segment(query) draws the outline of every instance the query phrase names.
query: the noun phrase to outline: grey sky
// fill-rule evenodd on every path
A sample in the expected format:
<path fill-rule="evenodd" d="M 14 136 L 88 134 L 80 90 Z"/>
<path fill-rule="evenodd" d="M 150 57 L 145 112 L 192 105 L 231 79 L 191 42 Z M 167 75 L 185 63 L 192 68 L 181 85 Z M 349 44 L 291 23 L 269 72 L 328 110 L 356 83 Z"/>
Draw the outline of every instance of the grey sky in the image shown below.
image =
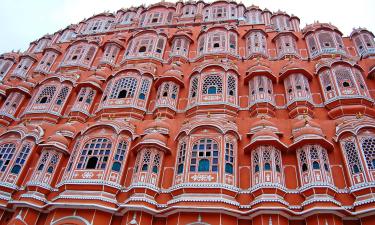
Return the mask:
<path fill-rule="evenodd" d="M 13 50 L 26 50 L 30 42 L 35 40 L 47 33 L 53 33 L 58 30 L 63 28 L 72 23 L 76 23 L 95 14 L 105 11 L 115 11 L 121 8 L 126 8 L 132 6 L 137 6 L 142 3 L 148 4 L 158 2 L 160 0 L 143 0 L 139 1 L 125 0 L 1 0 L 0 7 L 0 54 L 6 52 Z M 247 6 L 253 4 L 258 6 L 263 9 L 267 8 L 272 11 L 276 11 L 280 9 L 290 14 L 294 14 L 301 19 L 301 28 L 317 20 L 320 22 L 330 22 L 341 30 L 345 37 L 349 35 L 353 27 L 365 27 L 371 31 L 375 32 L 375 0 L 358 0 L 354 1 L 344 0 L 312 0 L 308 1 L 296 0 L 241 0 Z"/>

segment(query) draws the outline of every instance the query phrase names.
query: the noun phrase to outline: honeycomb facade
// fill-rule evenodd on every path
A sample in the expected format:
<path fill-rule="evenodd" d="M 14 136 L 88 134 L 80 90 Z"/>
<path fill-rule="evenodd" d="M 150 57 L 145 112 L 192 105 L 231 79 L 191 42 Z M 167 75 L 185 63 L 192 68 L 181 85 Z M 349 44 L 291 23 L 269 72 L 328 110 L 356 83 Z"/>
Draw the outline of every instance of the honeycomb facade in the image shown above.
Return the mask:
<path fill-rule="evenodd" d="M 315 23 L 300 29 L 299 18 L 280 11 L 276 12 L 228 1 L 218 1 L 211 3 L 189 1 L 173 3 L 166 2 L 120 10 L 114 13 L 102 13 L 32 42 L 25 52 L 3 53 L 0 59 L 0 224 L 62 224 L 217 225 L 222 224 L 251 225 L 370 225 L 375 223 L 375 111 L 374 107 L 375 45 L 373 33 L 363 28 L 354 29 L 349 37 L 344 37 L 338 28 L 328 23 Z"/>

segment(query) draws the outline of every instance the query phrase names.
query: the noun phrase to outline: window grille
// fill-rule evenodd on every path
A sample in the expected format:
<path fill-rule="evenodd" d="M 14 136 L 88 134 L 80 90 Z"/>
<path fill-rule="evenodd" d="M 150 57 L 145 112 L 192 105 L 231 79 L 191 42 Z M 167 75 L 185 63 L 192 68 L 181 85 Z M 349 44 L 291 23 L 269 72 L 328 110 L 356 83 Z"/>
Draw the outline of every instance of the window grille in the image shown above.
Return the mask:
<path fill-rule="evenodd" d="M 180 145 L 178 156 L 177 163 L 177 174 L 179 174 L 183 173 L 184 169 L 184 166 L 186 154 L 186 142 L 182 142 Z"/>
<path fill-rule="evenodd" d="M 200 140 L 193 145 L 191 158 L 190 165 L 190 172 L 218 172 L 219 156 L 219 148 L 217 142 L 211 139 L 206 138 Z"/>
<path fill-rule="evenodd" d="M 118 80 L 114 85 L 112 91 L 110 95 L 110 99 L 125 98 L 133 98 L 136 90 L 137 84 L 137 79 L 133 77 L 126 77 Z"/>
<path fill-rule="evenodd" d="M 370 170 L 375 170 L 375 138 L 371 137 L 365 137 L 360 140 L 362 148 L 367 165 Z"/>
<path fill-rule="evenodd" d="M 99 169 L 104 170 L 106 167 L 111 150 L 112 146 L 112 144 L 110 140 L 106 138 L 96 138 L 91 140 L 85 144 L 81 152 L 81 155 L 79 161 L 77 165 L 77 169 Z"/>
<path fill-rule="evenodd" d="M 202 93 L 205 94 L 217 94 L 222 93 L 222 77 L 218 75 L 209 75 L 204 78 Z"/>
<path fill-rule="evenodd" d="M 56 91 L 56 87 L 52 86 L 47 86 L 41 91 L 36 101 L 37 104 L 41 104 L 48 103 L 52 100 Z"/>
<path fill-rule="evenodd" d="M 0 144 L 0 171 L 3 172 L 4 172 L 11 161 L 15 152 L 16 148 L 15 144 L 11 143 Z"/>

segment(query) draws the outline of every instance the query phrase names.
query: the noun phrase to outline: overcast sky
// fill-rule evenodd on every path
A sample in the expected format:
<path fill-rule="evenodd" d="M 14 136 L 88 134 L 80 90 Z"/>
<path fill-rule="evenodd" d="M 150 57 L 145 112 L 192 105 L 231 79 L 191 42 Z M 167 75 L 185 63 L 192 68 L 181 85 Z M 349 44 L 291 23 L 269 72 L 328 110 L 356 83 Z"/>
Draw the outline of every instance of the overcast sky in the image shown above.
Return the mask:
<path fill-rule="evenodd" d="M 78 22 L 95 14 L 105 11 L 113 12 L 121 8 L 126 8 L 132 6 L 136 6 L 142 3 L 148 4 L 158 2 L 160 0 L 142 0 L 138 1 L 128 0 L 0 0 L 0 54 L 6 52 L 19 49 L 23 51 L 27 49 L 29 43 L 48 33 L 53 33 L 58 30 L 64 28 L 70 24 Z M 341 30 L 345 37 L 349 35 L 353 27 L 365 27 L 371 31 L 375 32 L 375 0 L 358 0 L 354 1 L 344 0 L 312 0 L 308 1 L 304 0 L 241 0 L 247 6 L 253 4 L 258 6 L 262 9 L 267 8 L 272 11 L 276 11 L 280 9 L 290 14 L 294 14 L 301 19 L 301 28 L 317 20 L 320 22 L 330 22 Z"/>

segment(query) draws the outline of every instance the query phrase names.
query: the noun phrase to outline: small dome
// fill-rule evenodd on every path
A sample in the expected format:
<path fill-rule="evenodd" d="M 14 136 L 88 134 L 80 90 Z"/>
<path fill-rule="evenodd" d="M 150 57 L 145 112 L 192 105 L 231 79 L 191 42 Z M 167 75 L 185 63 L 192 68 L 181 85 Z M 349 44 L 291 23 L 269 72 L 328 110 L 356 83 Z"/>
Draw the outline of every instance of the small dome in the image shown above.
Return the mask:
<path fill-rule="evenodd" d="M 262 119 L 260 120 L 259 120 L 255 122 L 251 125 L 251 130 L 252 128 L 261 127 L 276 127 L 276 125 L 272 122 L 268 120 Z"/>
<path fill-rule="evenodd" d="M 150 133 L 152 134 L 148 134 L 142 138 L 141 143 L 144 142 L 149 142 L 153 140 L 155 140 L 161 142 L 165 144 L 167 140 L 167 138 L 161 134 L 159 133 Z"/>
<path fill-rule="evenodd" d="M 66 131 L 74 133 L 77 131 L 75 127 L 75 124 L 70 122 L 64 124 L 57 129 L 60 131 Z"/>
<path fill-rule="evenodd" d="M 261 139 L 279 139 L 279 137 L 271 130 L 267 129 L 263 129 L 257 132 L 252 136 L 252 140 L 255 140 L 260 138 Z"/>
<path fill-rule="evenodd" d="M 47 139 L 47 143 L 50 142 L 54 142 L 62 144 L 66 146 L 67 146 L 69 145 L 69 141 L 63 136 L 59 134 L 55 134 L 51 136 Z"/>
<path fill-rule="evenodd" d="M 305 127 L 299 130 L 294 133 L 294 136 L 297 138 L 304 135 L 317 135 L 323 137 L 324 137 L 324 135 L 321 129 L 319 128 L 307 127 Z"/>
<path fill-rule="evenodd" d="M 170 126 L 169 125 L 165 120 L 159 119 L 155 119 L 153 122 L 149 123 L 146 127 L 146 129 L 153 128 L 164 128 L 169 129 Z"/>
<path fill-rule="evenodd" d="M 292 127 L 293 127 L 293 131 L 294 129 L 298 129 L 303 128 L 307 126 L 310 127 L 314 127 L 320 129 L 321 129 L 320 125 L 318 123 L 314 122 L 311 120 L 298 120 L 298 121 L 294 123 Z"/>

